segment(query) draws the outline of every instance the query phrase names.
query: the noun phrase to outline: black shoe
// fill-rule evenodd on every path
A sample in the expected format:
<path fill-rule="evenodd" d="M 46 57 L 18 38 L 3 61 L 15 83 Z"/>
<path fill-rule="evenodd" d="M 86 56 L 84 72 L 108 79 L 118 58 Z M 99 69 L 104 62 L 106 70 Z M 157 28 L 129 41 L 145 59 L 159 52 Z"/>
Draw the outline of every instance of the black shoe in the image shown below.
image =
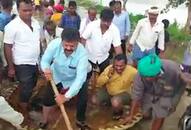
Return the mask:
<path fill-rule="evenodd" d="M 87 125 L 85 121 L 76 121 L 76 126 L 80 128 L 80 130 L 91 130 L 90 126 L 88 126 L 88 123 Z"/>
<path fill-rule="evenodd" d="M 40 128 L 43 129 L 47 129 L 48 125 L 48 123 L 43 123 L 42 121 L 39 125 Z"/>

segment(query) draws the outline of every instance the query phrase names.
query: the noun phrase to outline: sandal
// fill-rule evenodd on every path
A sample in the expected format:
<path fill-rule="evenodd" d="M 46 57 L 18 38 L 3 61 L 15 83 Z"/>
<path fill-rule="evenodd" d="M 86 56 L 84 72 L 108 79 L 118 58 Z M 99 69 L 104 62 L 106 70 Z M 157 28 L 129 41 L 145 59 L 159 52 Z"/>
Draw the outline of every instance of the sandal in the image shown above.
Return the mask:
<path fill-rule="evenodd" d="M 47 129 L 48 125 L 48 123 L 43 123 L 42 121 L 39 125 L 40 128 L 43 129 Z"/>
<path fill-rule="evenodd" d="M 117 120 L 121 119 L 122 115 L 123 115 L 123 111 L 118 111 L 120 112 L 113 112 L 112 118 L 113 120 Z"/>
<path fill-rule="evenodd" d="M 121 119 L 121 115 L 113 115 L 112 118 L 113 120 L 117 120 Z"/>
<path fill-rule="evenodd" d="M 87 122 L 81 121 L 76 121 L 76 126 L 80 128 L 80 130 L 91 130 L 90 126 L 87 126 L 89 125 L 85 123 Z"/>

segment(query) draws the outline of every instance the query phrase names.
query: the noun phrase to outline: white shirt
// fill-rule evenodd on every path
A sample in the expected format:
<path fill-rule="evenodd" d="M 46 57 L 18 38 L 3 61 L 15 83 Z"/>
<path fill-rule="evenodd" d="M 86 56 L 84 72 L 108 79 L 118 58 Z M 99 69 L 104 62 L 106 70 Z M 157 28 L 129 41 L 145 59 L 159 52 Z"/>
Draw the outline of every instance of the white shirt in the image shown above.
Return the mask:
<path fill-rule="evenodd" d="M 86 18 L 83 18 L 80 24 L 80 29 L 79 30 L 81 36 L 84 31 L 88 23 L 91 22 L 88 17 L 84 17 Z"/>
<path fill-rule="evenodd" d="M 100 19 L 97 20 L 92 22 L 88 24 L 85 30 L 82 35 L 83 38 L 89 41 L 87 42 L 86 43 L 86 48 L 88 52 L 89 56 L 89 60 L 93 62 L 94 63 L 98 62 L 99 64 L 101 63 L 108 58 L 109 54 L 110 53 L 108 53 L 111 47 L 111 45 L 112 43 L 114 47 L 117 47 L 121 45 L 120 36 L 120 34 L 118 29 L 112 22 L 111 24 L 107 31 L 103 34 L 102 33 L 100 25 L 101 21 Z"/>
<path fill-rule="evenodd" d="M 55 39 L 56 36 L 54 35 L 50 35 L 47 31 L 46 29 L 42 29 L 41 32 L 41 37 L 40 35 L 41 43 L 44 39 L 46 41 L 46 45 L 48 45 L 50 42 L 51 41 L 54 39 Z"/>
<path fill-rule="evenodd" d="M 141 50 L 142 51 L 151 49 L 155 46 L 155 42 L 157 41 L 158 38 L 158 47 L 160 50 L 164 50 L 164 26 L 162 22 L 156 22 L 154 26 L 152 27 L 151 28 L 150 22 L 148 18 L 146 18 L 139 20 L 139 21 L 134 31 L 130 40 L 130 44 L 134 44 L 135 42 L 136 40 L 136 42 L 140 48 Z"/>
<path fill-rule="evenodd" d="M 29 26 L 22 21 L 19 16 L 17 17 L 9 23 L 7 25 L 5 28 L 4 43 L 13 45 L 12 51 L 13 55 L 13 60 L 14 64 L 18 65 L 23 64 L 36 65 L 38 62 L 38 60 L 40 52 L 40 27 L 39 22 L 32 18 L 32 22 L 31 25 L 33 29 L 33 31 L 31 30 Z"/>
<path fill-rule="evenodd" d="M 41 29 L 41 30 L 40 34 L 41 32 L 40 36 L 40 40 L 43 50 L 44 51 L 49 43 L 54 39 L 56 38 L 56 35 L 50 35 L 47 31 L 46 29 Z"/>

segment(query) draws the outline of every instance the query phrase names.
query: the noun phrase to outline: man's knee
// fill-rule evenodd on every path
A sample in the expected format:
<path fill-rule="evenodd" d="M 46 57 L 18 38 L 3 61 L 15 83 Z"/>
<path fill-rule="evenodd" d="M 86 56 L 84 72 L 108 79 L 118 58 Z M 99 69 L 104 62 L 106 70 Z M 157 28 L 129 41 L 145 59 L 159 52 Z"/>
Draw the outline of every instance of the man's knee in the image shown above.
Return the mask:
<path fill-rule="evenodd" d="M 93 95 L 91 99 L 92 104 L 97 105 L 101 104 L 100 103 L 97 96 L 95 95 Z"/>
<path fill-rule="evenodd" d="M 147 112 L 143 114 L 143 119 L 148 120 L 150 120 L 152 117 L 150 113 L 148 112 Z"/>
<path fill-rule="evenodd" d="M 122 107 L 123 103 L 122 105 L 122 101 L 120 97 L 114 97 L 111 99 L 111 103 L 114 108 L 117 108 Z"/>

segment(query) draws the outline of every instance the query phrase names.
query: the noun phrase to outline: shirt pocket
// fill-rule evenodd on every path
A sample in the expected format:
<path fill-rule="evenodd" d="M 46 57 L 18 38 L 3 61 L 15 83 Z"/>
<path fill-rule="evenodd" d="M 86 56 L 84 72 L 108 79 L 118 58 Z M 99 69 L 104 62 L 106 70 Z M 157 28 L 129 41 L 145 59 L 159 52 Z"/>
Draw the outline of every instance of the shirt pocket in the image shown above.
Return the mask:
<path fill-rule="evenodd" d="M 74 75 L 72 74 L 76 74 L 77 68 L 77 61 L 73 60 L 71 60 L 70 63 L 67 68 L 68 68 L 68 70 L 69 74 Z"/>
<path fill-rule="evenodd" d="M 155 30 L 157 31 L 154 31 L 153 35 L 153 39 L 158 39 L 159 33 L 159 31 Z"/>

